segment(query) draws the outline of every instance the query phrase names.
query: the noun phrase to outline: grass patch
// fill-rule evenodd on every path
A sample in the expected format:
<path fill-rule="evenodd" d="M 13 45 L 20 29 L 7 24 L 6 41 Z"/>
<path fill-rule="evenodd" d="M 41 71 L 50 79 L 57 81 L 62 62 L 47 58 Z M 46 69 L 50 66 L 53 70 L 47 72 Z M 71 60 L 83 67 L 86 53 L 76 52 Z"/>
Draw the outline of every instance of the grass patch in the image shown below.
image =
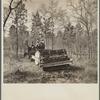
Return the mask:
<path fill-rule="evenodd" d="M 74 57 L 73 58 L 74 64 L 69 66 L 70 65 L 64 66 L 59 66 L 52 68 L 48 70 L 49 69 L 44 69 L 40 68 L 33 63 L 35 62 L 32 62 L 28 59 L 23 58 L 23 56 L 21 53 L 19 56 L 19 60 L 17 59 L 16 58 L 14 54 L 10 55 L 7 56 L 7 53 L 4 57 L 4 67 L 3 65 L 4 71 L 4 83 L 97 83 L 97 62 L 93 60 L 92 62 L 92 60 L 84 59 L 78 59 Z"/>

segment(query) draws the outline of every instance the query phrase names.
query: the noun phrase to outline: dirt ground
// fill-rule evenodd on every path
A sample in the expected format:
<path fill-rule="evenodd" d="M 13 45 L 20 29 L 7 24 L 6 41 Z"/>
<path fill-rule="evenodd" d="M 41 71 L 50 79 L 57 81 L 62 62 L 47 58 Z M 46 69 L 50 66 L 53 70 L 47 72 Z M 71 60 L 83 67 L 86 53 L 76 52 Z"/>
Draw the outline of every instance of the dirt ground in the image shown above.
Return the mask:
<path fill-rule="evenodd" d="M 3 82 L 6 83 L 97 83 L 97 63 L 96 63 L 92 61 L 83 60 L 81 59 L 82 60 L 77 59 L 77 60 L 73 58 L 74 62 L 72 65 L 60 66 L 55 67 L 47 69 L 47 68 L 44 69 L 39 67 L 35 65 L 35 63 L 26 58 L 23 57 L 23 56 L 18 60 L 13 57 L 5 56 L 4 57 L 4 62 L 3 69 L 4 75 L 3 75 L 4 77 Z"/>

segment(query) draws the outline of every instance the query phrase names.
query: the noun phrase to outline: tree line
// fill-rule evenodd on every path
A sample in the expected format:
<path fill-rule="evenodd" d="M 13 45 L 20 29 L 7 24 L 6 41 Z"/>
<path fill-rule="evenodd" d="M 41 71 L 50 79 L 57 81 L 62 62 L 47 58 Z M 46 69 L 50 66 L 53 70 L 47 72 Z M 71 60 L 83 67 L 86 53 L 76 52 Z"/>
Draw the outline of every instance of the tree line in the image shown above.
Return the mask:
<path fill-rule="evenodd" d="M 32 14 L 31 25 L 31 29 L 32 30 L 28 31 L 28 27 L 26 26 L 27 20 L 27 15 L 28 17 L 26 6 L 25 8 L 25 3 L 29 1 L 24 1 L 22 0 L 14 3 L 16 7 L 12 8 L 12 6 L 13 0 L 11 0 L 11 2 L 9 8 L 10 9 L 5 8 L 5 9 L 4 14 L 4 30 L 6 27 L 5 28 L 7 21 L 10 18 L 8 17 L 12 15 L 14 16 L 12 19 L 12 23 L 9 29 L 9 36 L 7 37 L 4 36 L 5 39 L 6 37 L 5 46 L 9 46 L 10 49 L 16 52 L 16 56 L 18 57 L 18 52 L 26 52 L 27 48 L 27 45 L 31 45 L 31 44 L 33 40 L 34 45 L 36 44 L 36 40 L 42 37 L 45 41 L 46 49 L 67 49 L 67 50 L 70 55 L 70 56 L 75 55 L 78 57 L 82 58 L 82 56 L 88 56 L 89 59 L 92 59 L 97 53 L 97 0 L 77 0 L 79 1 L 75 3 L 70 0 L 67 1 L 66 4 L 66 9 L 59 7 L 59 2 L 55 0 L 50 0 L 48 6 L 42 3 L 39 9 L 37 9 L 36 13 L 34 13 Z M 72 20 L 70 19 L 74 19 L 76 21 L 74 26 Z M 71 10 L 74 13 L 69 14 Z M 7 10 L 9 10 L 8 14 L 7 12 L 6 14 Z"/>

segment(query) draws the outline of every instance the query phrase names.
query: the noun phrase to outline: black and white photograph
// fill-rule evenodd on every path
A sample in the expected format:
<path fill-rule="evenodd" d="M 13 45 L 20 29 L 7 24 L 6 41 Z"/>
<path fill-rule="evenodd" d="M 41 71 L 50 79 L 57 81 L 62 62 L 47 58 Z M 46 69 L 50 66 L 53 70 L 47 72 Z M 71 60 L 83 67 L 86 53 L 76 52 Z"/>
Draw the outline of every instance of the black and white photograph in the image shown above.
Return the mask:
<path fill-rule="evenodd" d="M 3 47 L 3 83 L 6 84 L 12 83 L 29 84 L 35 84 L 39 83 L 48 84 L 48 83 L 52 84 L 56 84 L 60 83 L 61 84 L 66 83 L 70 84 L 74 83 L 76 84 L 83 83 L 98 83 L 98 62 L 99 50 L 98 52 L 99 47 L 98 40 L 99 36 L 98 29 L 98 0 L 2 0 L 2 7 L 3 11 L 2 14 L 3 18 L 2 21 L 3 31 L 2 35 Z"/>

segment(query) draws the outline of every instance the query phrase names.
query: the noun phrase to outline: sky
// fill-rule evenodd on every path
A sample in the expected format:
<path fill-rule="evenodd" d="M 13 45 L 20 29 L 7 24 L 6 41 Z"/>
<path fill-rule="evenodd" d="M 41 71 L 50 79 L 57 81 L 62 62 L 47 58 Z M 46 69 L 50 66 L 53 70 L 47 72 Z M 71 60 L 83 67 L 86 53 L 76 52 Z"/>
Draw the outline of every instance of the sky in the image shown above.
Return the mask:
<path fill-rule="evenodd" d="M 29 16 L 27 18 L 28 20 L 26 24 L 28 27 L 29 32 L 31 30 L 31 26 L 32 22 L 31 23 L 32 14 L 33 12 L 34 14 L 43 2 L 46 6 L 49 5 L 49 0 L 33 0 L 29 1 L 29 0 L 25 3 L 27 4 L 25 5 L 28 12 L 27 15 Z M 62 8 L 62 9 L 66 9 L 67 5 L 66 7 L 67 3 L 66 1 L 68 0 L 55 0 L 59 2 L 58 6 Z M 9 34 L 9 28 L 12 22 L 10 18 L 9 19 L 6 25 L 7 26 L 6 29 L 7 27 L 6 31 L 6 35 Z M 10 0 L 4 0 L 3 3 L 4 6 L 9 6 Z M 75 3 L 75 0 L 74 1 Z M 56 27 L 57 27 L 57 26 L 56 25 Z M 58 30 L 57 29 L 57 31 L 58 31 Z"/>

